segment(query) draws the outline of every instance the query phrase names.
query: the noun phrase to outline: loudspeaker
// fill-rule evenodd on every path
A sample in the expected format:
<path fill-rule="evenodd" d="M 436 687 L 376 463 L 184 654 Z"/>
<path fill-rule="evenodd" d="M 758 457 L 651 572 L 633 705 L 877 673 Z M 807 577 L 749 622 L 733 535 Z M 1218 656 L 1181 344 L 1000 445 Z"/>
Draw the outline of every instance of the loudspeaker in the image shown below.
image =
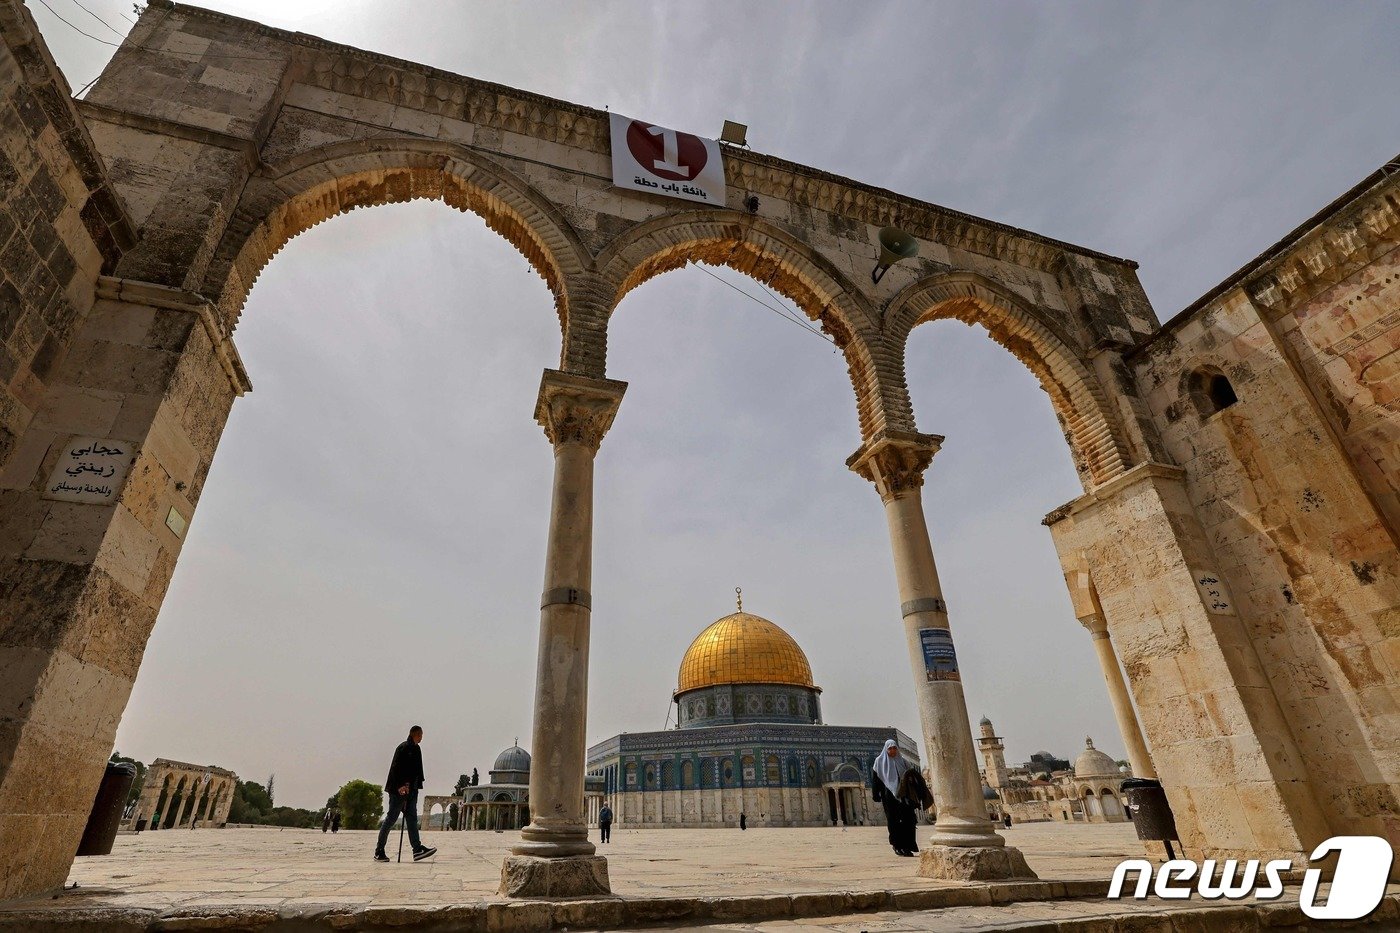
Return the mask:
<path fill-rule="evenodd" d="M 878 283 L 886 270 L 899 261 L 917 256 L 919 249 L 917 240 L 909 234 L 895 227 L 885 227 L 879 232 L 880 255 L 876 266 L 872 271 L 872 282 Z"/>

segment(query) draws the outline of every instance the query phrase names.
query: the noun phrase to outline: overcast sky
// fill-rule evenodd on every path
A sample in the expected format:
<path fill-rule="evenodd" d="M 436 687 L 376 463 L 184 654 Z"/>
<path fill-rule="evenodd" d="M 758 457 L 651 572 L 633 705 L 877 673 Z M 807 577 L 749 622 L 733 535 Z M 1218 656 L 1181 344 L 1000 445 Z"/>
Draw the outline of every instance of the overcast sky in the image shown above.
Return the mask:
<path fill-rule="evenodd" d="M 118 736 L 123 754 L 218 764 L 258 782 L 276 772 L 278 803 L 315 807 L 351 777 L 382 781 L 392 748 L 413 721 L 424 725 L 429 793 L 448 793 L 457 773 L 487 768 L 517 735 L 528 746 L 552 455 L 531 414 L 542 368 L 557 364 L 559 333 L 549 294 L 519 255 L 473 216 L 421 202 L 352 213 L 299 236 L 263 272 L 235 337 L 255 390 L 236 404 Z M 247 1 L 207 5 L 282 27 L 711 136 L 726 117 L 746 123 L 754 149 L 1138 261 L 1148 295 L 1164 321 L 1400 150 L 1400 8 L 1393 4 L 512 3 Z M 873 489 L 843 466 L 860 441 L 847 374 L 831 347 L 693 268 L 661 277 L 628 295 L 614 320 L 608 366 L 631 387 L 598 459 L 589 741 L 663 726 L 683 650 L 744 588 L 746 608 L 784 626 L 808 652 L 829 723 L 897 726 L 921 740 L 881 504 Z M 980 330 L 942 321 L 914 332 L 908 374 L 920 429 L 948 436 L 930 471 L 925 501 L 973 718 L 992 717 L 1014 763 L 1043 748 L 1073 759 L 1087 734 L 1117 758 L 1124 753 L 1087 635 L 1073 618 L 1043 514 L 1081 493 L 1048 401 L 1032 377 Z M 30 6 L 75 90 L 96 76 L 113 49 L 74 33 L 37 2 Z M 72 0 L 48 0 L 54 11 L 98 37 L 118 38 Z M 81 0 L 122 32 L 127 0 Z M 721 277 L 770 301 L 756 283 L 723 269 Z"/>

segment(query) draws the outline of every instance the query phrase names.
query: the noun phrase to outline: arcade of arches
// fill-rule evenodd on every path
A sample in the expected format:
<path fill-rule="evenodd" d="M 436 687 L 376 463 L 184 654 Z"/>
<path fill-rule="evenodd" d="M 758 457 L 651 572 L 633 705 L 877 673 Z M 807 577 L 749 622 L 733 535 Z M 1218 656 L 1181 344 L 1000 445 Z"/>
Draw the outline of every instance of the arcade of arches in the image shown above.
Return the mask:
<path fill-rule="evenodd" d="M 219 827 L 227 821 L 238 779 L 236 774 L 221 768 L 191 764 L 160 758 L 155 760 L 147 771 L 137 803 L 126 824 L 131 830 L 167 828 L 192 828 L 203 823 Z"/>
<path fill-rule="evenodd" d="M 922 483 L 941 439 L 918 431 L 905 384 L 907 334 L 922 322 L 949 317 L 981 325 L 1039 377 L 1060 418 L 1085 494 L 1046 517 L 1078 615 L 1098 652 L 1135 774 L 1161 776 L 1186 847 L 1207 856 L 1300 858 L 1331 834 L 1400 835 L 1400 583 L 1395 532 L 1400 524 L 1400 174 L 1377 172 L 1172 320 L 1160 325 L 1127 261 L 754 152 L 727 149 L 724 169 L 731 211 L 611 187 L 606 113 L 163 0 L 152 0 L 84 101 L 75 101 L 22 2 L 0 0 L 0 564 L 0 898 L 62 885 L 231 404 L 251 387 L 233 340 L 243 301 L 264 265 L 296 233 L 352 208 L 425 197 L 476 213 L 519 250 L 543 279 L 540 311 L 560 320 L 560 367 L 544 373 L 536 414 L 554 450 L 555 476 L 541 615 L 538 677 L 529 787 L 532 821 L 502 873 L 506 893 L 606 891 L 606 865 L 586 839 L 584 749 L 594 458 L 625 393 L 605 367 L 610 313 L 629 288 L 690 261 L 730 265 L 789 297 L 841 347 L 862 432 L 850 468 L 874 484 L 887 514 L 898 582 L 888 621 L 907 630 L 923 732 L 938 815 L 920 871 L 948 876 L 956 865 L 1011 875 L 1019 866 L 989 826 L 960 679 L 925 677 L 924 644 L 953 645 L 922 509 Z M 917 239 L 920 253 L 871 284 L 878 230 L 895 224 Z M 65 464 L 91 464 L 94 476 L 67 481 Z"/>

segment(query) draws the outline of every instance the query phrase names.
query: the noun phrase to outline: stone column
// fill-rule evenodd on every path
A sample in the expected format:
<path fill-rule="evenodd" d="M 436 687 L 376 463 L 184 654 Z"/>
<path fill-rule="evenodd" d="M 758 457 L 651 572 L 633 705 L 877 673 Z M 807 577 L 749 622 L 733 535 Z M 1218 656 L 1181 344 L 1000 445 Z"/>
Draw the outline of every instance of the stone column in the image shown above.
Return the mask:
<path fill-rule="evenodd" d="M 215 782 L 211 779 L 210 783 L 206 786 L 203 792 L 203 799 L 201 802 L 199 815 L 196 819 L 196 824 L 205 822 L 212 809 L 214 801 L 214 790 L 216 786 Z"/>
<path fill-rule="evenodd" d="M 227 822 L 234 793 L 234 782 L 230 779 L 226 779 L 223 785 L 214 821 L 216 825 L 221 825 Z"/>
<path fill-rule="evenodd" d="M 546 370 L 534 414 L 555 449 L 555 465 L 541 614 L 530 776 L 531 822 L 503 866 L 501 892 L 513 896 L 570 896 L 610 892 L 606 863 L 588 839 L 584 808 L 588 658 L 591 603 L 593 460 L 620 404 L 626 383 Z"/>
<path fill-rule="evenodd" d="M 1018 849 L 1006 846 L 987 818 L 961 680 L 921 501 L 922 476 L 942 442 L 941 436 L 902 432 L 884 432 L 863 445 L 847 462 L 851 469 L 873 483 L 885 504 L 906 635 L 915 680 L 930 781 L 938 812 L 934 831 L 921 855 L 919 875 L 961 881 L 1035 877 Z"/>
<path fill-rule="evenodd" d="M 1068 572 L 1065 576 L 1077 618 L 1090 633 L 1125 749 L 1135 777 L 1155 778 L 1157 774 L 1140 727 L 1110 636 L 1090 573 L 1085 569 Z"/>

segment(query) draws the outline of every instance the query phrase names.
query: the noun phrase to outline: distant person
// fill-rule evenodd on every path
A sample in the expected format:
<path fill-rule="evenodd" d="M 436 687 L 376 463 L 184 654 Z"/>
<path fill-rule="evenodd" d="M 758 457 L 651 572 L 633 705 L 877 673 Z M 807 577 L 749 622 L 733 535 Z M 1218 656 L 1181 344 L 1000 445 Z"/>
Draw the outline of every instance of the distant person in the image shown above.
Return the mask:
<path fill-rule="evenodd" d="M 871 783 L 873 796 L 876 801 L 882 803 L 886 817 L 889 842 L 896 854 L 902 857 L 911 857 L 918 851 L 915 839 L 916 811 L 914 807 L 899 798 L 898 792 L 901 780 L 911 769 L 911 764 L 901 756 L 895 741 L 887 740 L 882 751 L 873 763 Z"/>
<path fill-rule="evenodd" d="M 331 826 L 331 831 L 333 834 L 337 833 L 341 825 L 341 813 L 338 808 L 333 811 Z"/>
<path fill-rule="evenodd" d="M 1009 813 L 1004 813 L 1002 821 L 1004 828 L 1009 829 L 1012 824 L 1012 818 Z"/>
<path fill-rule="evenodd" d="M 401 814 L 404 818 L 415 862 L 431 857 L 437 852 L 437 848 L 421 845 L 416 808 L 418 792 L 424 785 L 424 773 L 420 745 L 423 734 L 422 727 L 415 725 L 410 730 L 408 738 L 396 748 L 384 787 L 389 799 L 387 813 L 380 827 L 374 857 L 377 862 L 391 861 L 384 850 L 390 830 Z"/>
<path fill-rule="evenodd" d="M 323 817 L 322 832 L 324 833 L 329 830 L 331 821 L 331 811 L 328 807 Z"/>
<path fill-rule="evenodd" d="M 746 830 L 746 813 L 741 812 L 739 819 L 739 824 L 741 831 Z"/>
<path fill-rule="evenodd" d="M 605 803 L 599 812 L 599 824 L 601 839 L 601 843 L 610 843 L 610 834 L 613 817 L 613 813 L 610 807 Z"/>

